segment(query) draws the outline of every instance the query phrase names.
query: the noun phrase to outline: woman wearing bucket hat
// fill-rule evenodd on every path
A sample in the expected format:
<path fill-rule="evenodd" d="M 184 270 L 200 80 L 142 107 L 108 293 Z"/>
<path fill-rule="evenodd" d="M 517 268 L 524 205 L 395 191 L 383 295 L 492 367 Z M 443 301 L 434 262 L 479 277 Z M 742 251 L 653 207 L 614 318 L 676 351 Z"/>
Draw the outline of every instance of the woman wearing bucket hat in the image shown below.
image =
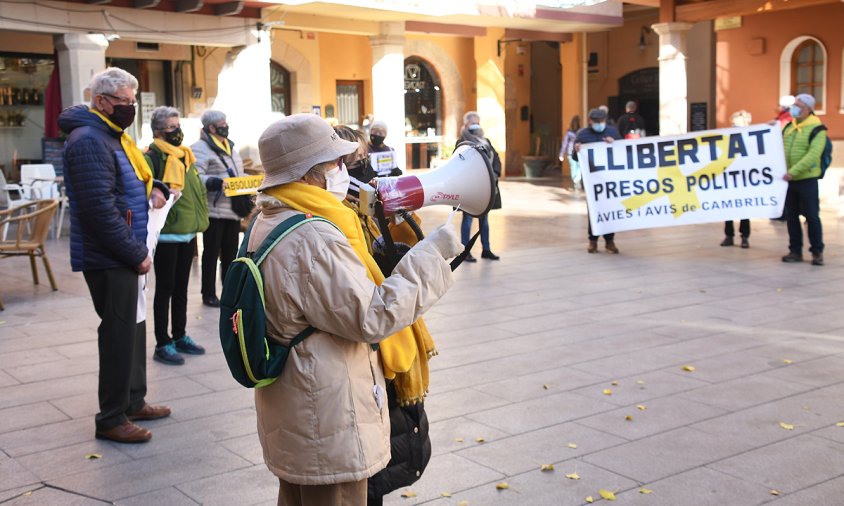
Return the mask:
<path fill-rule="evenodd" d="M 349 178 L 342 158 L 356 150 L 359 144 L 343 140 L 323 119 L 309 114 L 296 114 L 271 124 L 260 137 L 259 150 L 266 175 L 257 197 L 258 213 L 249 241 L 249 251 L 258 246 L 273 228 L 294 215 L 305 213 L 331 221 L 310 221 L 290 232 L 261 265 L 265 287 L 268 336 L 286 345 L 309 324 L 318 330 L 292 349 L 282 375 L 273 384 L 255 390 L 258 430 L 266 465 L 280 479 L 279 505 L 366 505 L 368 478 L 386 466 L 390 458 L 390 431 L 384 379 L 419 365 L 418 354 L 423 352 L 409 327 L 448 290 L 453 281 L 447 260 L 463 250 L 454 230 L 447 224 L 434 230 L 405 255 L 388 278 L 384 278 L 367 249 L 357 214 L 342 204 Z M 423 383 L 407 386 L 418 389 L 417 396 L 425 396 Z M 380 349 L 374 345 L 385 340 Z"/>

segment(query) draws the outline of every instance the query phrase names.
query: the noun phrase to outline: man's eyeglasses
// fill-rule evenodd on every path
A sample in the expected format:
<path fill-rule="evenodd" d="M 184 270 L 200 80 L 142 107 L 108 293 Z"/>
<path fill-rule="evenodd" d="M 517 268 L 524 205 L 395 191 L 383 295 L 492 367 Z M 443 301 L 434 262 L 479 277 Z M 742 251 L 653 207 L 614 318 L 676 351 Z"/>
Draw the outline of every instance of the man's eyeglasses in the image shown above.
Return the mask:
<path fill-rule="evenodd" d="M 175 125 L 173 125 L 165 127 L 166 128 L 161 129 L 161 131 L 167 133 L 172 132 L 176 130 L 181 128 L 179 123 Z"/>
<path fill-rule="evenodd" d="M 129 105 L 135 107 L 137 106 L 137 101 L 123 97 L 119 97 L 111 94 L 104 93 L 100 95 L 116 100 L 115 101 L 120 105 Z"/>

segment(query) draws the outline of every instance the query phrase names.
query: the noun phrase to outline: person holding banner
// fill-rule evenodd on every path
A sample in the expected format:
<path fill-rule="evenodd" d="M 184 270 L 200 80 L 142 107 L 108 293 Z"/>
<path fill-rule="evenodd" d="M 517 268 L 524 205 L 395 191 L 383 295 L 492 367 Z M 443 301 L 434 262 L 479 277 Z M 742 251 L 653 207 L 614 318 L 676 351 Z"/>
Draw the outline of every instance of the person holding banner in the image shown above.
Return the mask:
<path fill-rule="evenodd" d="M 184 134 L 181 129 L 179 111 L 173 107 L 161 106 L 152 111 L 151 123 L 154 139 L 145 156 L 148 163 L 153 170 L 154 177 L 164 182 L 178 197 L 164 224 L 154 256 L 156 283 L 153 306 L 154 310 L 154 330 L 156 345 L 153 360 L 170 365 L 182 365 L 185 359 L 179 354 L 202 355 L 206 350 L 186 334 L 188 289 L 191 267 L 196 249 L 196 234 L 208 229 L 209 219 L 205 186 L 201 181 L 195 165 L 195 156 L 190 148 L 182 145 Z M 172 323 L 172 335 L 168 334 L 168 323 Z M 172 322 L 168 321 L 168 313 L 172 313 Z"/>
<path fill-rule="evenodd" d="M 396 157 L 394 149 L 388 146 L 384 142 L 387 135 L 387 126 L 385 122 L 381 121 L 373 121 L 370 127 L 370 142 L 368 147 L 370 157 L 371 165 L 379 177 L 395 176 L 399 176 L 403 173 L 396 163 Z"/>
<path fill-rule="evenodd" d="M 785 202 L 787 225 L 789 236 L 789 253 L 782 257 L 782 261 L 788 263 L 802 262 L 803 233 L 800 218 L 801 213 L 806 219 L 813 265 L 820 266 L 824 265 L 823 254 L 824 247 L 822 235 L 822 226 L 819 215 L 819 197 L 818 180 L 821 175 L 820 159 L 825 146 L 827 135 L 825 128 L 819 129 L 810 142 L 810 137 L 814 131 L 823 125 L 813 111 L 816 102 L 814 96 L 807 94 L 798 94 L 790 111 L 794 119 L 783 129 L 783 140 L 785 149 L 787 172 L 784 178 L 789 183 Z"/>
<path fill-rule="evenodd" d="M 229 139 L 229 128 L 225 114 L 217 110 L 207 110 L 200 116 L 203 127 L 198 141 L 190 147 L 196 156 L 196 165 L 201 179 L 206 186 L 209 215 L 209 226 L 203 234 L 203 243 L 201 289 L 203 304 L 212 307 L 219 307 L 219 300 L 216 294 L 216 283 L 217 261 L 220 260 L 221 277 L 224 281 L 228 267 L 235 257 L 237 252 L 240 229 L 240 216 L 233 207 L 233 198 L 224 196 L 223 179 L 244 176 L 243 160 Z"/>
<path fill-rule="evenodd" d="M 610 143 L 614 140 L 620 140 L 621 136 L 616 127 L 607 124 L 608 113 L 600 108 L 591 109 L 588 116 L 588 126 L 581 129 L 577 134 L 575 141 L 575 160 L 578 161 L 577 154 L 582 144 L 604 141 Z M 588 234 L 589 244 L 586 252 L 591 254 L 598 252 L 598 236 L 593 235 L 591 226 L 591 222 L 588 222 Z M 617 254 L 620 252 L 614 242 L 614 233 L 603 235 L 605 242 L 605 250 L 613 254 Z"/>

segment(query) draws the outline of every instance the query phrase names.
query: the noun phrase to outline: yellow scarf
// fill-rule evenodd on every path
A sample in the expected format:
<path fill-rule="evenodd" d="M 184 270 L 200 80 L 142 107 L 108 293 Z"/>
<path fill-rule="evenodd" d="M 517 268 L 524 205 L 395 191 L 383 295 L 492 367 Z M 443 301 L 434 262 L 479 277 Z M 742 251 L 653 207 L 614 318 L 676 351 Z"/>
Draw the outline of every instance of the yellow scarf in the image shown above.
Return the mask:
<path fill-rule="evenodd" d="M 146 194 L 149 199 L 151 193 L 153 182 L 153 176 L 152 171 L 142 153 L 133 140 L 126 131 L 115 124 L 103 114 L 94 108 L 90 108 L 89 111 L 101 118 L 112 130 L 122 133 L 120 140 L 122 148 L 134 170 L 136 175 L 140 181 L 144 182 L 146 187 Z"/>
<path fill-rule="evenodd" d="M 155 138 L 153 143 L 160 151 L 167 155 L 167 157 L 162 181 L 174 189 L 180 190 L 184 188 L 184 183 L 186 171 L 196 162 L 196 157 L 190 148 L 186 146 L 175 146 L 162 139 Z M 153 157 L 158 155 L 152 152 Z"/>
<path fill-rule="evenodd" d="M 231 156 L 231 145 L 227 139 L 223 139 L 222 143 L 212 134 L 207 134 L 217 146 L 230 156 Z"/>
<path fill-rule="evenodd" d="M 421 317 L 416 322 L 383 340 L 380 344 L 381 360 L 385 377 L 394 381 L 398 401 L 402 405 L 410 405 L 423 401 L 428 389 L 429 380 L 428 357 L 436 354 L 433 341 Z M 323 217 L 335 224 L 346 237 L 358 257 L 366 268 L 369 279 L 379 286 L 385 278 L 380 269 L 368 250 L 367 243 L 359 219 L 354 211 L 346 207 L 331 194 L 320 188 L 302 183 L 295 182 L 264 190 L 267 194 L 283 202 L 295 210 Z"/>

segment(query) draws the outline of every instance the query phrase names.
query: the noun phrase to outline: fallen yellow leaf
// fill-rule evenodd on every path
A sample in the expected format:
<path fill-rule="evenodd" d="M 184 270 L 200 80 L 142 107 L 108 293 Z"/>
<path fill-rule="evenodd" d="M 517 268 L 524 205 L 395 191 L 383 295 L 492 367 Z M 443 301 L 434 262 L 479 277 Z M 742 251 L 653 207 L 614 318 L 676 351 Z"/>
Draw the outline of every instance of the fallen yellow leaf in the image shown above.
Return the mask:
<path fill-rule="evenodd" d="M 779 496 L 780 494 L 781 493 L 777 490 L 774 489 L 770 490 L 770 494 L 775 496 Z"/>
<path fill-rule="evenodd" d="M 840 422 L 836 423 L 836 426 L 840 427 L 844 427 L 844 422 Z"/>
<path fill-rule="evenodd" d="M 467 500 L 463 500 L 458 503 L 458 506 L 469 506 L 469 502 Z"/>
<path fill-rule="evenodd" d="M 646 382 L 642 380 L 638 380 L 637 379 L 636 384 L 641 385 L 642 385 Z"/>
<path fill-rule="evenodd" d="M 604 395 L 612 395 L 612 391 L 609 389 L 604 389 L 603 392 Z"/>
<path fill-rule="evenodd" d="M 543 384 L 543 389 L 548 390 L 550 388 L 548 384 Z"/>
<path fill-rule="evenodd" d="M 688 365 L 684 365 L 682 368 L 682 370 L 687 372 L 691 372 L 695 371 L 696 368 L 694 366 Z"/>
<path fill-rule="evenodd" d="M 639 489 L 639 493 L 644 494 L 651 494 L 653 491 L 650 489 L 644 488 L 644 487 Z"/>
<path fill-rule="evenodd" d="M 789 364 L 793 363 L 793 361 L 789 359 L 784 359 L 783 362 L 785 364 Z"/>
<path fill-rule="evenodd" d="M 617 381 L 613 381 L 612 380 L 611 385 L 616 386 L 620 383 Z"/>
<path fill-rule="evenodd" d="M 100 454 L 92 453 L 94 454 L 87 454 L 86 453 L 85 458 L 90 460 L 99 459 L 103 456 Z"/>
<path fill-rule="evenodd" d="M 447 492 L 442 492 L 441 495 L 443 497 L 451 497 L 452 495 L 451 493 Z"/>
<path fill-rule="evenodd" d="M 637 409 L 641 411 L 643 411 L 647 409 L 646 406 L 642 405 L 637 405 Z"/>
<path fill-rule="evenodd" d="M 573 443 L 569 443 L 567 446 L 570 448 L 575 449 L 577 448 L 577 444 Z"/>
<path fill-rule="evenodd" d="M 409 490 L 405 490 L 401 495 L 401 497 L 406 498 L 412 498 L 417 496 L 418 495 L 414 492 L 408 489 Z"/>
<path fill-rule="evenodd" d="M 777 288 L 776 291 L 778 292 L 782 292 L 783 289 L 781 288 Z"/>
<path fill-rule="evenodd" d="M 542 464 L 540 468 L 541 471 L 554 471 L 554 469 L 555 469 L 553 464 Z"/>
<path fill-rule="evenodd" d="M 509 484 L 505 482 L 501 482 L 496 485 L 496 489 L 500 490 L 504 490 L 509 488 Z"/>
<path fill-rule="evenodd" d="M 634 418 L 630 415 L 626 415 L 628 416 L 625 416 L 625 420 L 628 421 L 632 421 L 633 419 Z"/>
<path fill-rule="evenodd" d="M 482 443 L 485 442 L 485 439 L 482 437 L 478 437 L 474 440 L 478 443 Z"/>
<path fill-rule="evenodd" d="M 580 480 L 580 476 L 576 473 L 569 473 L 571 474 L 566 474 L 566 478 L 574 480 Z"/>
<path fill-rule="evenodd" d="M 23 494 L 23 496 L 24 496 L 28 497 L 32 495 L 33 492 L 32 491 L 28 491 Z"/>
<path fill-rule="evenodd" d="M 614 493 L 608 490 L 604 489 L 600 489 L 599 492 L 600 496 L 604 499 L 609 501 L 613 501 L 617 498 L 616 497 Z"/>
<path fill-rule="evenodd" d="M 455 442 L 464 442 L 464 438 L 455 438 Z"/>
<path fill-rule="evenodd" d="M 589 503 L 593 503 L 594 501 L 593 497 L 591 496 L 587 496 L 585 499 L 586 502 Z"/>
<path fill-rule="evenodd" d="M 779 424 L 781 428 L 782 428 L 786 430 L 794 430 L 794 426 L 793 424 L 789 424 L 784 422 L 780 422 Z"/>
<path fill-rule="evenodd" d="M 198 320 L 201 320 L 202 318 L 202 316 L 196 316 L 197 321 Z"/>

